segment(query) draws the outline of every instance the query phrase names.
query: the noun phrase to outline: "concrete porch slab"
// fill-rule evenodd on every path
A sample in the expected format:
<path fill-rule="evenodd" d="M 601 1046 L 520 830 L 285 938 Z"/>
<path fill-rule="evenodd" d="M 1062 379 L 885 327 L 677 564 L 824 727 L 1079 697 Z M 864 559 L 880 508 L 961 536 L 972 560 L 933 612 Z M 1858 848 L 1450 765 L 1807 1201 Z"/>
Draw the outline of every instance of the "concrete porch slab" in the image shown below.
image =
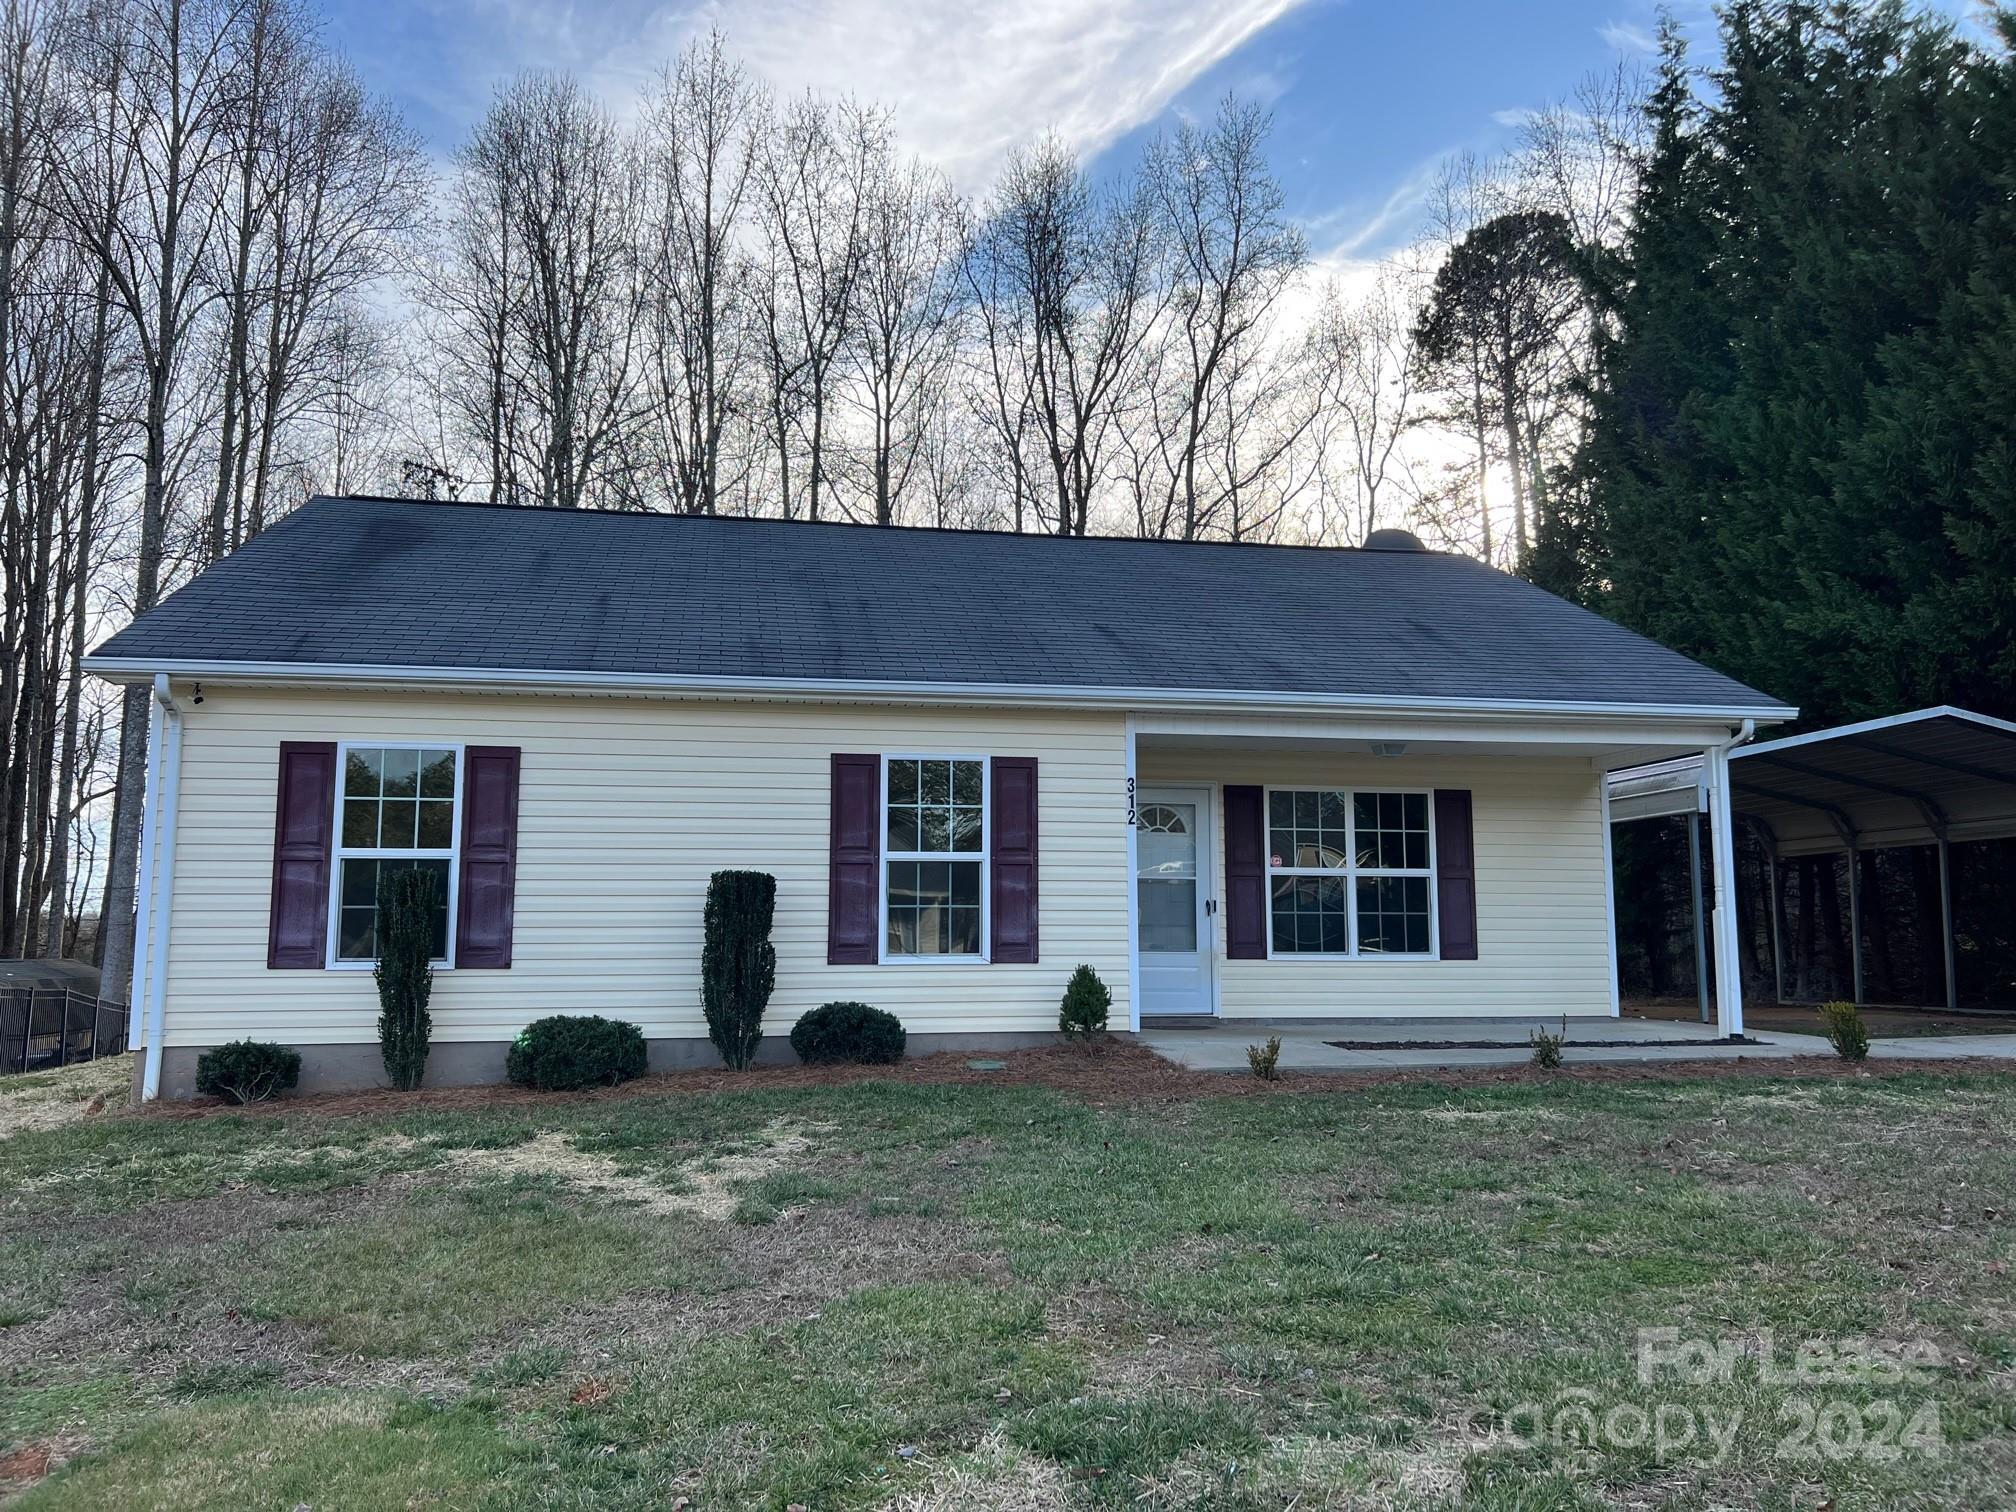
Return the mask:
<path fill-rule="evenodd" d="M 1558 1016 L 1526 1018 L 1465 1018 L 1298 1021 L 1238 1020 L 1200 1029 L 1166 1029 L 1145 1021 L 1137 1038 L 1168 1060 L 1192 1070 L 1247 1071 L 1246 1048 L 1276 1034 L 1282 1039 L 1281 1067 L 1286 1070 L 1327 1071 L 1466 1068 L 1520 1065 L 1530 1060 L 1529 1036 L 1536 1028 L 1560 1033 L 1562 1020 Z M 1599 1017 L 1569 1018 L 1564 1056 L 1568 1063 L 1773 1059 L 1832 1054 L 1826 1040 L 1817 1036 L 1771 1033 L 1758 1043 L 1735 1046 L 1717 1043 L 1713 1026 Z M 1912 1053 L 1916 1059 L 1963 1053 L 1953 1040 L 1880 1041 L 1875 1053 L 1901 1043 L 1939 1047 Z M 1412 1049 L 1408 1041 L 1499 1040 L 1503 1048 Z M 1393 1048 L 1338 1048 L 1332 1040 L 1392 1044 Z M 1577 1041 L 1627 1041 L 1623 1044 L 1577 1046 Z M 1679 1045 L 1656 1043 L 1678 1039 L 1699 1042 Z"/>

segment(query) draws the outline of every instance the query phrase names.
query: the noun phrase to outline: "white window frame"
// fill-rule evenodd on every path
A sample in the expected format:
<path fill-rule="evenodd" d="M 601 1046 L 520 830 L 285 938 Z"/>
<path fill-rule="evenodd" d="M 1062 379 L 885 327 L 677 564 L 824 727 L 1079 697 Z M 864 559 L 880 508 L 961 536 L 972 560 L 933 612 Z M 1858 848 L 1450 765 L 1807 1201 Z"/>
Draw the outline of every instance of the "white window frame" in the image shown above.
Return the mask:
<path fill-rule="evenodd" d="M 464 743 L 427 738 L 385 737 L 338 742 L 337 749 L 332 842 L 332 862 L 326 923 L 325 968 L 334 971 L 369 971 L 375 967 L 375 960 L 338 958 L 343 862 L 346 858 L 388 860 L 446 860 L 448 864 L 446 955 L 431 962 L 435 971 L 453 970 L 456 957 L 459 895 L 460 849 L 466 761 Z M 455 787 L 451 817 L 451 845 L 446 849 L 386 849 L 374 847 L 346 847 L 342 842 L 343 803 L 348 754 L 354 749 L 410 749 L 451 751 L 455 759 Z"/>
<path fill-rule="evenodd" d="M 991 864 L 992 786 L 991 758 L 983 753 L 893 752 L 881 755 L 878 821 L 879 881 L 877 959 L 881 964 L 974 966 L 989 964 L 991 945 Z M 944 861 L 979 862 L 980 935 L 979 950 L 974 953 L 893 954 L 888 950 L 889 868 L 892 861 Z M 892 763 L 899 761 L 977 762 L 981 769 L 981 848 L 976 852 L 891 852 L 888 842 L 889 782 Z"/>
<path fill-rule="evenodd" d="M 1265 931 L 1267 959 L 1287 962 L 1360 961 L 1418 962 L 1440 959 L 1438 866 L 1439 850 L 1433 789 L 1402 785 L 1372 784 L 1336 786 L 1304 783 L 1269 785 L 1263 789 L 1263 842 L 1267 859 Z M 1272 918 L 1273 881 L 1277 876 L 1310 876 L 1345 882 L 1350 948 L 1349 952 L 1275 952 Z M 1342 793 L 1347 801 L 1347 865 L 1343 868 L 1280 866 L 1272 865 L 1272 798 L 1275 793 Z M 1421 877 L 1428 881 L 1429 945 L 1425 952 L 1361 951 L 1356 884 L 1361 877 Z M 1423 795 L 1426 800 L 1429 865 L 1424 869 L 1359 866 L 1355 800 L 1359 795 Z"/>

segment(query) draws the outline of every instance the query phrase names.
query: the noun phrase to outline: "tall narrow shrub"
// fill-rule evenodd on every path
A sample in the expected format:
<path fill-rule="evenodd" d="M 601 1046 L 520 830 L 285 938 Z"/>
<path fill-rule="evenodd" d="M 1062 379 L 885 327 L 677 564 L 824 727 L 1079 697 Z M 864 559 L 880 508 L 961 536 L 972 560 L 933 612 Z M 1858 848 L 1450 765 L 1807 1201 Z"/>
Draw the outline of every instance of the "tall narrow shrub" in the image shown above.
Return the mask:
<path fill-rule="evenodd" d="M 379 1029 L 384 1065 L 393 1087 L 412 1091 L 421 1085 L 430 1045 L 431 1021 L 428 1007 L 433 979 L 432 956 L 438 881 L 432 872 L 414 868 L 381 870 L 375 917 L 376 960 L 374 974 L 381 1005 Z"/>
<path fill-rule="evenodd" d="M 705 905 L 702 968 L 703 1007 L 710 1038 L 729 1068 L 744 1070 L 754 1058 L 762 1037 L 762 1019 L 774 986 L 775 951 L 770 939 L 777 883 L 769 874 L 752 871 L 721 871 L 711 877 Z"/>

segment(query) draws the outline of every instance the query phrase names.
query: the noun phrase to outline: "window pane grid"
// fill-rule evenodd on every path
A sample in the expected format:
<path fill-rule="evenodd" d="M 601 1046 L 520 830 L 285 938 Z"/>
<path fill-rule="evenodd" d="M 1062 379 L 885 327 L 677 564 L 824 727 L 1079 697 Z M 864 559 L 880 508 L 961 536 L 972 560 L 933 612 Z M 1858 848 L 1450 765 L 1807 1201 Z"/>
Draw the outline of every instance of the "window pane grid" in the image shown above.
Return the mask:
<path fill-rule="evenodd" d="M 957 854 L 976 855 L 984 850 L 983 764 L 976 760 L 925 759 L 899 758 L 889 762 L 885 839 L 889 854 L 919 856 Z"/>
<path fill-rule="evenodd" d="M 1427 793 L 1276 789 L 1268 792 L 1271 955 L 1371 956 L 1432 954 L 1432 843 Z"/>
<path fill-rule="evenodd" d="M 886 760 L 884 823 L 885 866 L 884 955 L 890 957 L 980 956 L 982 950 L 984 870 L 987 862 L 985 819 L 985 761 L 978 758 L 934 757 L 891 757 Z"/>
<path fill-rule="evenodd" d="M 331 902 L 332 960 L 365 963 L 375 959 L 376 897 L 383 876 L 397 871 L 418 870 L 434 876 L 433 954 L 438 962 L 448 958 L 456 834 L 458 752 L 439 746 L 361 746 L 345 747 L 338 817 L 337 874 Z"/>

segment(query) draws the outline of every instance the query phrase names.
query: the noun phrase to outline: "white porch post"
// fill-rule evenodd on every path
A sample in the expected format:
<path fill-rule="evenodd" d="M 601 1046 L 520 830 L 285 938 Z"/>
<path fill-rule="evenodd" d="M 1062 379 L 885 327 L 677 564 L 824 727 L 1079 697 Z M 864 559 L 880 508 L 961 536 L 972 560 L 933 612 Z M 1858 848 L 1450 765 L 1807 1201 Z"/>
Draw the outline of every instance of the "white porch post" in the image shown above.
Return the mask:
<path fill-rule="evenodd" d="M 1130 1031 L 1140 1031 L 1141 982 L 1139 950 L 1138 832 L 1136 822 L 1138 790 L 1136 716 L 1128 714 L 1125 723 L 1125 735 L 1126 911 L 1128 935 L 1128 1010 Z"/>
<path fill-rule="evenodd" d="M 1601 790 L 1600 813 L 1603 840 L 1602 858 L 1609 961 L 1610 1014 L 1614 1018 L 1621 1016 L 1621 989 L 1612 820 L 1608 773 L 1599 771 Z"/>
<path fill-rule="evenodd" d="M 1743 1035 L 1743 1005 L 1735 892 L 1734 833 L 1728 745 L 1718 745 L 1707 750 L 1707 766 L 1713 898 L 1713 929 L 1717 1022 L 1720 1034 L 1731 1037 Z"/>

